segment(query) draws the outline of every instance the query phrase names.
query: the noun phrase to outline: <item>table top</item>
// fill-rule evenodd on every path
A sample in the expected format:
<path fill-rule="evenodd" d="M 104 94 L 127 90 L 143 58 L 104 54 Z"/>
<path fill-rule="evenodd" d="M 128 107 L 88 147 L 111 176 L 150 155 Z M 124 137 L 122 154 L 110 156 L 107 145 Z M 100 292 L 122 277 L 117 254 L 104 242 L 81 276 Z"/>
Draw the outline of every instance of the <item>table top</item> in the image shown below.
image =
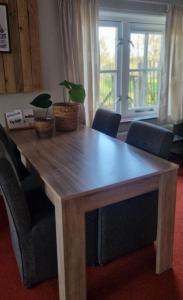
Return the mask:
<path fill-rule="evenodd" d="M 167 172 L 171 170 L 177 169 L 177 165 L 164 160 L 127 144 L 90 128 L 83 128 L 76 131 L 57 134 L 51 138 L 42 140 L 38 138 L 34 130 L 26 130 L 9 132 L 9 135 L 15 143 L 23 156 L 33 167 L 37 171 L 43 182 L 51 187 L 58 196 L 65 200 L 74 197 L 78 197 L 109 187 L 149 177 Z"/>

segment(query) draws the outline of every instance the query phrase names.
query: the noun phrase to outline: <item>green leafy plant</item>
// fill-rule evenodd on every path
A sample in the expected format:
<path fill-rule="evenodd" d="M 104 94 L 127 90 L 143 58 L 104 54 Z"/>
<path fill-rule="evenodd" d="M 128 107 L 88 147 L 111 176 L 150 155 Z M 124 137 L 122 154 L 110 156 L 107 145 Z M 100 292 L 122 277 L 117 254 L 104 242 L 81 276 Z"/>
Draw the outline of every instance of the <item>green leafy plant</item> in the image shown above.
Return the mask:
<path fill-rule="evenodd" d="M 34 98 L 30 104 L 34 106 L 39 108 L 46 109 L 45 118 L 46 119 L 48 114 L 48 110 L 51 105 L 52 105 L 51 96 L 52 95 L 45 93 L 43 93 Z"/>
<path fill-rule="evenodd" d="M 80 84 L 76 84 L 68 81 L 66 80 L 65 80 L 59 84 L 62 86 L 63 86 L 68 89 L 69 96 L 69 100 L 71 100 L 71 101 L 83 104 L 84 102 L 84 98 L 85 100 L 86 95 L 84 87 Z M 64 102 L 66 102 L 65 100 L 64 98 Z"/>

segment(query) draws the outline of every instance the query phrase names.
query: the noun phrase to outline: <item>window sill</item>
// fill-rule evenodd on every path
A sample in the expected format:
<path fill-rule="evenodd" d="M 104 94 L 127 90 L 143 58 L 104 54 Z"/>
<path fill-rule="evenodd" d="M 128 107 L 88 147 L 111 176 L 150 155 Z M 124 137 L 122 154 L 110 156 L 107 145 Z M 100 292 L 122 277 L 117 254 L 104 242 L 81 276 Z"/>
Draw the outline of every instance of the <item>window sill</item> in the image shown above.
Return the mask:
<path fill-rule="evenodd" d="M 144 121 L 151 122 L 156 124 L 157 122 L 158 115 L 156 114 L 152 114 L 147 116 L 125 117 L 124 119 L 122 116 L 122 120 L 121 120 L 118 133 L 120 134 L 123 133 L 128 132 L 131 122 L 136 121 Z"/>
<path fill-rule="evenodd" d="M 156 114 L 147 116 L 131 117 L 125 117 L 121 119 L 120 124 L 130 123 L 134 121 L 139 121 L 148 120 L 157 119 L 158 115 Z"/>

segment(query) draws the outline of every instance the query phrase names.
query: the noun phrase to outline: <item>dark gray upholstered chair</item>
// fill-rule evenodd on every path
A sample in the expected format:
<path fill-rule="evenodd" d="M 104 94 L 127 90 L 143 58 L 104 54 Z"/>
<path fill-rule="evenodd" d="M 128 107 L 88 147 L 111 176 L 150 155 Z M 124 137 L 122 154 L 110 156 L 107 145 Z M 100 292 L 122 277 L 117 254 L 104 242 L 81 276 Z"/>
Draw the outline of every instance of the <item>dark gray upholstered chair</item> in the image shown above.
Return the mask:
<path fill-rule="evenodd" d="M 173 131 L 174 135 L 182 136 L 183 138 L 183 122 L 179 122 L 181 123 L 174 124 L 173 127 Z"/>
<path fill-rule="evenodd" d="M 156 239 L 157 223 L 158 191 L 149 193 L 120 202 L 88 213 L 86 219 L 86 225 L 87 235 L 93 236 L 92 241 L 87 240 L 87 261 L 91 264 L 104 264 L 131 252 L 151 244 Z M 166 159 L 168 156 L 172 141 L 173 135 L 169 130 L 150 124 L 143 122 L 136 122 L 132 123 L 127 136 L 127 143 Z"/>
<path fill-rule="evenodd" d="M 53 206 L 41 190 L 34 190 L 31 192 L 25 194 L 21 188 L 21 184 L 12 167 L 12 165 L 6 158 L 2 157 L 0 159 L 0 188 L 5 204 L 7 212 L 9 223 L 12 243 L 21 278 L 26 287 L 30 287 L 39 282 L 57 275 L 57 264 L 56 241 L 55 225 L 54 210 Z"/>
<path fill-rule="evenodd" d="M 175 160 L 180 163 L 181 168 L 183 164 L 183 122 L 181 122 L 181 123 L 173 125 L 173 131 L 174 137 L 172 145 L 170 152 L 170 160 Z"/>
<path fill-rule="evenodd" d="M 40 187 L 40 185 L 37 179 L 37 178 L 28 172 L 28 171 L 24 166 L 21 161 L 20 153 L 19 152 L 15 144 L 9 138 L 1 124 L 0 125 L 0 137 L 1 147 L 3 144 L 3 151 L 6 151 L 9 157 L 14 165 L 14 169 L 15 168 L 19 178 L 21 181 L 23 188 L 27 191 L 33 189 L 41 188 Z"/>
<path fill-rule="evenodd" d="M 129 144 L 141 149 L 165 159 L 168 159 L 173 139 L 173 133 L 169 130 L 160 126 L 145 122 L 139 121 L 137 121 L 132 123 L 129 129 L 126 141 Z"/>
<path fill-rule="evenodd" d="M 20 274 L 23 283 L 27 288 L 31 288 L 35 284 L 50 278 L 57 276 L 57 262 L 56 241 L 55 216 L 54 207 L 41 189 L 36 189 L 26 192 L 22 188 L 22 186 L 12 162 L 8 155 L 8 157 L 2 156 L 8 154 L 2 152 L 0 147 L 0 192 L 3 196 L 8 217 L 12 244 Z M 95 251 L 93 245 L 97 248 L 95 241 L 97 241 L 96 228 L 97 223 L 93 223 L 96 214 L 95 213 L 87 218 L 87 238 L 86 236 L 87 249 L 89 249 L 89 253 L 87 253 L 87 261 L 91 257 L 95 257 Z M 91 240 L 94 235 L 94 242 Z M 89 247 L 92 242 L 92 248 Z"/>
<path fill-rule="evenodd" d="M 106 134 L 112 137 L 116 137 L 117 135 L 118 130 L 121 118 L 121 115 L 117 113 L 108 110 L 102 109 L 98 109 L 96 112 L 95 116 L 93 121 L 92 128 L 96 130 Z"/>
<path fill-rule="evenodd" d="M 16 168 L 18 175 L 21 181 L 24 178 L 28 175 L 28 171 L 25 168 L 21 161 L 20 154 L 16 146 L 9 138 L 1 124 L 0 125 L 0 140 L 4 146 Z"/>

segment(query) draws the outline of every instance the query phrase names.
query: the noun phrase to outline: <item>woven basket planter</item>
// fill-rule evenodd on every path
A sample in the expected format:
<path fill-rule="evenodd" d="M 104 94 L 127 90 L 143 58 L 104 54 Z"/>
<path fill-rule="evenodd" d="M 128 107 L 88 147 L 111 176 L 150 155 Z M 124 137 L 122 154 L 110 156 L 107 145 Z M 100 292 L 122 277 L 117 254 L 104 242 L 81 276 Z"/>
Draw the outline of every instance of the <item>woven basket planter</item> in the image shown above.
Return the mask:
<path fill-rule="evenodd" d="M 57 131 L 72 131 L 77 129 L 78 123 L 78 118 L 79 104 L 75 103 L 55 103 L 53 106 L 53 111 L 55 119 L 55 126 Z"/>

